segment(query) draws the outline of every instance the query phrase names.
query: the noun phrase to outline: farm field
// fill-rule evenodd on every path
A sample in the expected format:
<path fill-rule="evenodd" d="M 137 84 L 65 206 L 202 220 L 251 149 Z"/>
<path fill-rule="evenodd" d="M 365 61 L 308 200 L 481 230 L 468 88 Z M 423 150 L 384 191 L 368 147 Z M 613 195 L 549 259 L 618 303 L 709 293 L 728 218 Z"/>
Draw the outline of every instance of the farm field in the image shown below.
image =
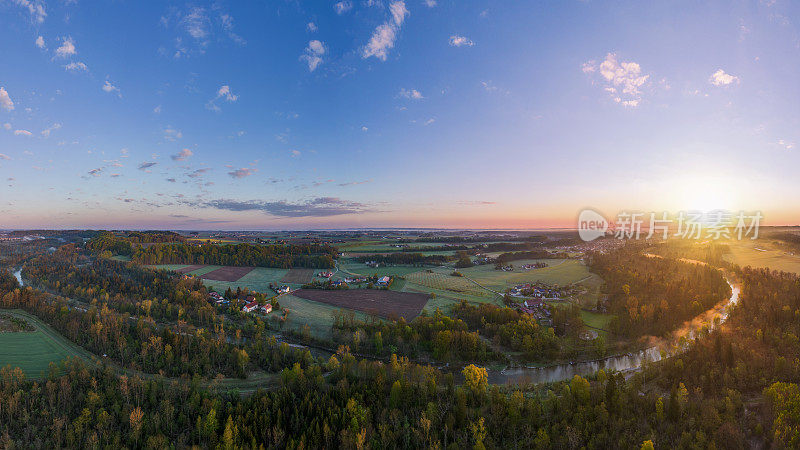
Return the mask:
<path fill-rule="evenodd" d="M 224 266 L 206 273 L 201 276 L 201 278 L 210 280 L 232 282 L 236 282 L 254 269 L 254 267 L 230 266 Z"/>
<path fill-rule="evenodd" d="M 763 268 L 800 274 L 800 256 L 791 254 L 774 246 L 763 240 L 759 240 L 758 242 L 734 241 L 729 242 L 730 253 L 724 255 L 725 260 L 739 265 L 743 267 L 747 266 Z"/>
<path fill-rule="evenodd" d="M 203 279 L 203 283 L 207 286 L 219 292 L 223 292 L 229 288 L 235 290 L 239 287 L 261 292 L 269 292 L 269 283 L 276 284 L 280 284 L 280 280 L 284 277 L 289 270 L 272 268 L 256 267 L 236 281 L 231 282 L 215 280 Z"/>
<path fill-rule="evenodd" d="M 21 310 L 2 310 L 3 313 L 25 319 L 30 324 L 34 326 L 36 330 L 32 332 L 22 332 L 0 333 L 0 368 L 9 365 L 22 368 L 28 378 L 38 378 L 47 372 L 50 362 L 57 363 L 69 357 L 79 357 L 87 360 L 91 360 L 91 354 L 65 339 L 37 318 Z"/>
<path fill-rule="evenodd" d="M 340 312 L 351 311 L 346 309 L 290 295 L 283 295 L 278 300 L 282 309 L 290 311 L 288 317 L 285 327 L 295 330 L 301 330 L 304 325 L 308 325 L 312 334 L 317 337 L 324 338 L 330 337 L 334 313 Z M 366 320 L 369 316 L 361 311 L 354 311 L 356 319 Z"/>
<path fill-rule="evenodd" d="M 546 259 L 544 260 L 522 260 L 513 262 L 515 268 L 513 272 L 507 272 L 495 270 L 493 265 L 483 265 L 459 270 L 461 273 L 488 288 L 500 291 L 511 285 L 525 283 L 542 282 L 547 284 L 564 286 L 573 283 L 582 282 L 595 277 L 581 261 L 570 259 Z M 524 264 L 530 264 L 535 262 L 545 262 L 549 267 L 524 271 L 520 267 Z"/>
<path fill-rule="evenodd" d="M 421 267 L 406 265 L 399 265 L 374 268 L 350 259 L 346 259 L 339 263 L 340 272 L 335 275 L 340 278 L 344 278 L 347 274 L 362 275 L 366 275 L 371 276 L 376 274 L 379 276 L 402 276 L 423 270 L 433 266 L 425 267 Z"/>
<path fill-rule="evenodd" d="M 384 317 L 403 317 L 408 321 L 413 320 L 421 311 L 428 299 L 428 295 L 421 293 L 405 293 L 388 290 L 364 289 L 330 290 L 302 289 L 293 293 L 293 296 L 348 309 L 355 310 Z"/>
<path fill-rule="evenodd" d="M 304 284 L 310 282 L 314 276 L 316 270 L 312 269 L 308 269 L 294 268 L 288 271 L 282 278 L 280 281 L 283 283 Z"/>

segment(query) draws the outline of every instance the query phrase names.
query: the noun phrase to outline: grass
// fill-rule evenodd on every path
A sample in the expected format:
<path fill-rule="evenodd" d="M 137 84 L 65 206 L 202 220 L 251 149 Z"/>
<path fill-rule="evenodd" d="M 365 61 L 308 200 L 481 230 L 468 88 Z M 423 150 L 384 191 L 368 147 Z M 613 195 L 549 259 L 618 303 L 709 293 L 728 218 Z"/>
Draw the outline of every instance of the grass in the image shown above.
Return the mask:
<path fill-rule="evenodd" d="M 163 270 L 177 271 L 179 269 L 189 266 L 188 264 L 162 264 L 160 265 L 150 265 L 146 267 L 148 267 Z"/>
<path fill-rule="evenodd" d="M 308 324 L 312 335 L 322 338 L 329 338 L 335 312 L 350 311 L 350 310 L 289 295 L 285 295 L 278 298 L 282 309 L 289 309 L 290 311 L 285 327 L 300 331 L 304 325 Z M 368 315 L 358 311 L 354 311 L 356 318 L 364 320 L 368 318 Z"/>
<path fill-rule="evenodd" d="M 189 274 L 197 276 L 201 276 L 213 271 L 222 267 L 223 266 L 213 265 L 209 265 L 204 267 L 203 267 L 193 271 L 189 272 Z"/>
<path fill-rule="evenodd" d="M 212 280 L 202 280 L 206 286 L 210 287 L 219 292 L 223 292 L 229 288 L 235 291 L 237 287 L 246 288 L 259 292 L 270 293 L 269 284 L 288 284 L 279 282 L 289 270 L 283 269 L 257 267 L 237 281 L 231 282 Z M 299 285 L 289 284 L 291 287 L 299 287 Z"/>
<path fill-rule="evenodd" d="M 729 241 L 730 253 L 724 255 L 725 260 L 739 265 L 742 267 L 748 266 L 795 273 L 800 274 L 800 257 L 779 249 L 773 244 L 768 241 L 762 240 L 755 241 Z"/>
<path fill-rule="evenodd" d="M 46 373 L 51 362 L 57 363 L 69 357 L 77 357 L 89 361 L 93 359 L 90 353 L 66 339 L 36 317 L 20 310 L 3 310 L 4 313 L 23 319 L 36 328 L 35 332 L 0 333 L 0 368 L 10 364 L 13 367 L 20 367 L 28 378 L 42 378 Z"/>
<path fill-rule="evenodd" d="M 116 255 L 109 258 L 113 260 L 126 262 L 131 261 L 131 258 L 128 256 L 120 255 Z"/>

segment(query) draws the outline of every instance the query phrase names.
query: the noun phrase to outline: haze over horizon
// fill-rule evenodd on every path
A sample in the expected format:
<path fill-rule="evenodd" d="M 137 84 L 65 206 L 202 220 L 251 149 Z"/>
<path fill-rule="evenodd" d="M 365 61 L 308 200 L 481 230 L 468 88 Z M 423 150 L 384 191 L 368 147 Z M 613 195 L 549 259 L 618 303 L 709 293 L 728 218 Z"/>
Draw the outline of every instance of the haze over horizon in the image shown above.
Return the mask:
<path fill-rule="evenodd" d="M 588 206 L 611 216 L 619 210 L 663 211 L 728 209 L 764 212 L 765 225 L 800 224 L 799 200 L 780 194 L 798 191 L 800 180 L 793 172 L 798 163 L 800 36 L 797 24 L 800 5 L 786 0 L 658 4 L 582 1 L 538 5 L 484 1 L 402 0 L 346 0 L 325 3 L 173 2 L 168 3 L 0 0 L 0 38 L 3 43 L 0 76 L 0 211 L 2 228 L 92 228 L 218 230 L 388 228 L 528 229 L 574 227 L 578 211 Z"/>

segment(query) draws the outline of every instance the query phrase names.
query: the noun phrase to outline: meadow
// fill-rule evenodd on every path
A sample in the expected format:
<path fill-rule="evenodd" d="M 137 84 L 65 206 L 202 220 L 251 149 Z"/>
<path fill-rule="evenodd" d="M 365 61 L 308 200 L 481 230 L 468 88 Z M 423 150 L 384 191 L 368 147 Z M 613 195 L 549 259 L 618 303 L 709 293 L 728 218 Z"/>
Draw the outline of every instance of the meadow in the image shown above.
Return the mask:
<path fill-rule="evenodd" d="M 91 360 L 91 354 L 63 337 L 37 318 L 21 310 L 3 310 L 3 313 L 25 320 L 36 329 L 31 332 L 16 332 L 0 333 L 0 368 L 8 365 L 21 368 L 28 378 L 38 378 L 47 373 L 50 362 L 57 363 L 69 357 L 74 357 Z"/>
<path fill-rule="evenodd" d="M 728 243 L 730 252 L 724 255 L 725 260 L 736 264 L 742 267 L 748 266 L 795 273 L 800 274 L 800 256 L 787 252 L 771 242 L 763 239 L 755 241 L 731 241 Z"/>

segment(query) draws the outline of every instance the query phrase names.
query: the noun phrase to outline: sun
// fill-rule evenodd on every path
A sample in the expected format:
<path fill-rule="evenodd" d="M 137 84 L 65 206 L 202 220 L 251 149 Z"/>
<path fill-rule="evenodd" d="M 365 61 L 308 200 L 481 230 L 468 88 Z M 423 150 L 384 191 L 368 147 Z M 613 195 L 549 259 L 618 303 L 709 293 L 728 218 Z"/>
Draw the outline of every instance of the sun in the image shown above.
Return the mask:
<path fill-rule="evenodd" d="M 736 207 L 737 199 L 736 191 L 737 186 L 734 180 L 730 180 L 725 177 L 705 175 L 699 175 L 679 178 L 674 185 L 674 199 L 678 208 L 687 211 L 699 211 L 708 212 L 718 210 L 731 210 Z"/>

